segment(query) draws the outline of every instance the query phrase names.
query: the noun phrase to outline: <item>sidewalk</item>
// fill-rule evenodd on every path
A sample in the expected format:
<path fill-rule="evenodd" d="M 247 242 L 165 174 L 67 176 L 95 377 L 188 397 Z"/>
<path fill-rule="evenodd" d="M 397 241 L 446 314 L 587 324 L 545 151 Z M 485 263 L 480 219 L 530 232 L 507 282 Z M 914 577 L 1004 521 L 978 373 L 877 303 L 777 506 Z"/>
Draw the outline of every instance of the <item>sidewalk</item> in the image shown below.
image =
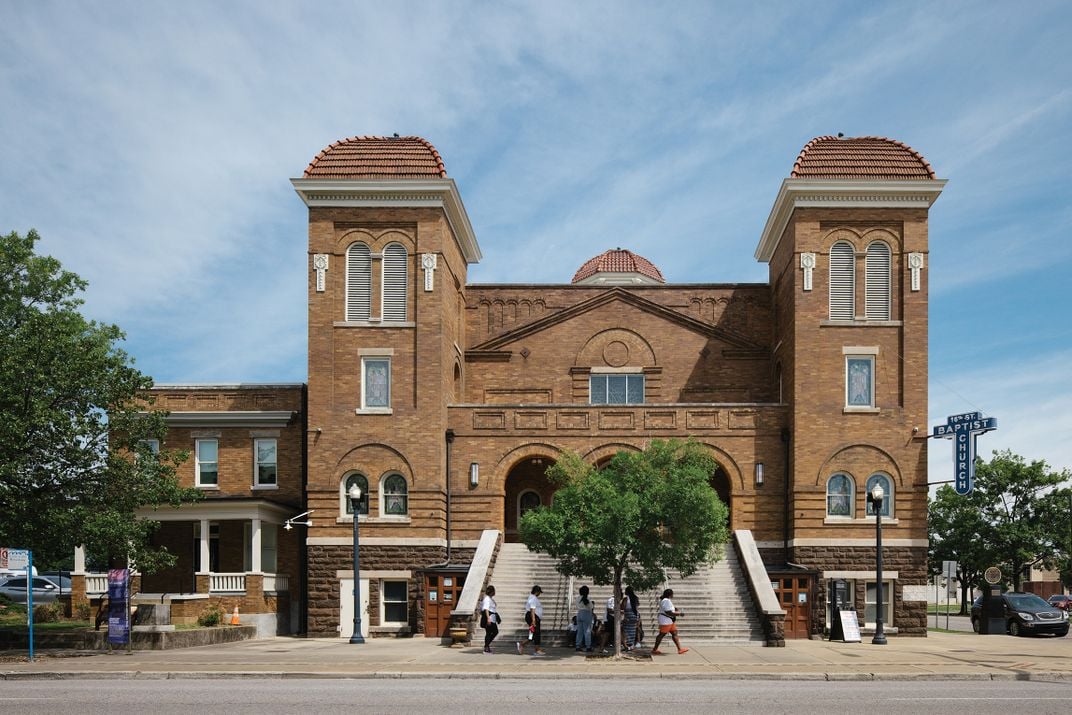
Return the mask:
<path fill-rule="evenodd" d="M 449 648 L 432 639 L 371 639 L 362 645 L 352 645 L 344 640 L 277 638 L 184 649 L 113 654 L 39 653 L 35 662 L 0 662 L 0 679 L 53 678 L 444 678 L 631 678 L 644 677 L 729 679 L 830 680 L 974 679 L 989 680 L 1072 680 L 1072 638 L 1020 638 L 953 633 L 933 633 L 927 638 L 890 638 L 887 646 L 820 641 L 789 641 L 784 648 L 696 645 L 683 655 L 671 654 L 639 659 L 586 658 L 572 649 L 549 648 L 547 657 L 518 656 L 512 642 L 499 642 L 493 655 L 482 654 L 480 646 Z M 687 632 L 682 633 L 683 644 L 688 646 Z"/>

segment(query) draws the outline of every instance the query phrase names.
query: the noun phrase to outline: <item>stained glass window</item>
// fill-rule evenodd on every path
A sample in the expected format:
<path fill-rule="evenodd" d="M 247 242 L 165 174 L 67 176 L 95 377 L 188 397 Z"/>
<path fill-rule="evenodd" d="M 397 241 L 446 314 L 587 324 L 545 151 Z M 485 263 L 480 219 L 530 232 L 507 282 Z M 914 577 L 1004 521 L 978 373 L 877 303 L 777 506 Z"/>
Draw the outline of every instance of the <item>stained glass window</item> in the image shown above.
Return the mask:
<path fill-rule="evenodd" d="M 836 474 L 828 480 L 827 491 L 827 515 L 832 516 L 839 516 L 852 517 L 853 485 L 852 478 L 845 474 Z"/>
<path fill-rule="evenodd" d="M 383 492 L 384 514 L 398 516 L 408 515 L 408 490 L 406 481 L 401 475 L 391 474 L 383 481 Z"/>
<path fill-rule="evenodd" d="M 367 408 L 374 407 L 390 407 L 390 360 L 382 358 L 363 360 L 364 383 L 363 406 Z"/>
<path fill-rule="evenodd" d="M 852 407 L 874 407 L 874 358 L 870 356 L 846 357 L 846 405 Z"/>

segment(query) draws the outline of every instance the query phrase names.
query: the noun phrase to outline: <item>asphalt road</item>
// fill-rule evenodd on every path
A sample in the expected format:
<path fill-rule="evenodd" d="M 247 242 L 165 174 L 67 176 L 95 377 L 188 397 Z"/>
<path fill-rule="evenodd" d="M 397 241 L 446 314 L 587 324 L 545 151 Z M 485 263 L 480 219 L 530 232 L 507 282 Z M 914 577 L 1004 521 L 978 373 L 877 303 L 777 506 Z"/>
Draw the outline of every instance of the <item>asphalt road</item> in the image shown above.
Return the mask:
<path fill-rule="evenodd" d="M 885 714 L 943 714 L 968 712 L 981 715 L 1018 712 L 1066 714 L 1072 711 L 1072 682 L 974 681 L 850 682 L 733 681 L 650 679 L 630 681 L 579 678 L 556 680 L 210 680 L 69 680 L 5 682 L 0 690 L 0 711 L 92 714 L 124 712 L 173 713 L 188 715 L 192 712 L 258 713 L 323 712 L 342 708 L 363 713 L 531 713 L 555 711 L 573 713 L 764 713 L 823 714 L 861 711 L 870 706 Z"/>

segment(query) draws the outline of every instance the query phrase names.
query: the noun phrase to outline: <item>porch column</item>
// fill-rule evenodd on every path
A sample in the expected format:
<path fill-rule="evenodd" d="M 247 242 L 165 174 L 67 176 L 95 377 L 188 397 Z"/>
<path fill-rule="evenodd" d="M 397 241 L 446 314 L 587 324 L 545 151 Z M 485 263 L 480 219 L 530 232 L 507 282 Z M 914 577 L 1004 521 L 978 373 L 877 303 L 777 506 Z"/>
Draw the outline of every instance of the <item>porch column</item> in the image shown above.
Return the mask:
<path fill-rule="evenodd" d="M 208 574 L 210 570 L 210 523 L 208 519 L 200 519 L 200 526 L 199 542 L 200 548 L 200 567 L 198 570 L 198 574 Z"/>
<path fill-rule="evenodd" d="M 259 574 L 262 570 L 262 546 L 261 521 L 258 517 L 251 520 L 251 572 Z"/>
<path fill-rule="evenodd" d="M 84 575 L 85 571 L 85 553 L 84 546 L 76 546 L 74 552 L 74 566 L 72 575 L 79 574 Z"/>

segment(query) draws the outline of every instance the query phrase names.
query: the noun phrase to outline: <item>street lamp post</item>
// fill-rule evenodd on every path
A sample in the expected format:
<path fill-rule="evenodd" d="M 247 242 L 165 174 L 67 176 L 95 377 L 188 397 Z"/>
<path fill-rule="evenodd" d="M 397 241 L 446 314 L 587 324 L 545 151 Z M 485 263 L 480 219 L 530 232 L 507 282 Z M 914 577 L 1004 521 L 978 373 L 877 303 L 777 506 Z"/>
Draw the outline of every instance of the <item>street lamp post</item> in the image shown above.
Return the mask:
<path fill-rule="evenodd" d="M 353 514 L 353 596 L 354 600 L 353 609 L 354 613 L 353 632 L 349 642 L 353 644 L 364 644 L 365 640 L 361 634 L 360 581 L 359 558 L 359 517 L 362 495 L 362 490 L 354 483 L 348 492 Z"/>
<path fill-rule="evenodd" d="M 879 645 L 887 645 L 887 640 L 884 632 L 883 611 L 883 573 L 882 550 L 882 508 L 884 497 L 884 491 L 880 483 L 876 483 L 867 497 L 871 503 L 876 519 L 876 626 L 872 644 Z"/>

